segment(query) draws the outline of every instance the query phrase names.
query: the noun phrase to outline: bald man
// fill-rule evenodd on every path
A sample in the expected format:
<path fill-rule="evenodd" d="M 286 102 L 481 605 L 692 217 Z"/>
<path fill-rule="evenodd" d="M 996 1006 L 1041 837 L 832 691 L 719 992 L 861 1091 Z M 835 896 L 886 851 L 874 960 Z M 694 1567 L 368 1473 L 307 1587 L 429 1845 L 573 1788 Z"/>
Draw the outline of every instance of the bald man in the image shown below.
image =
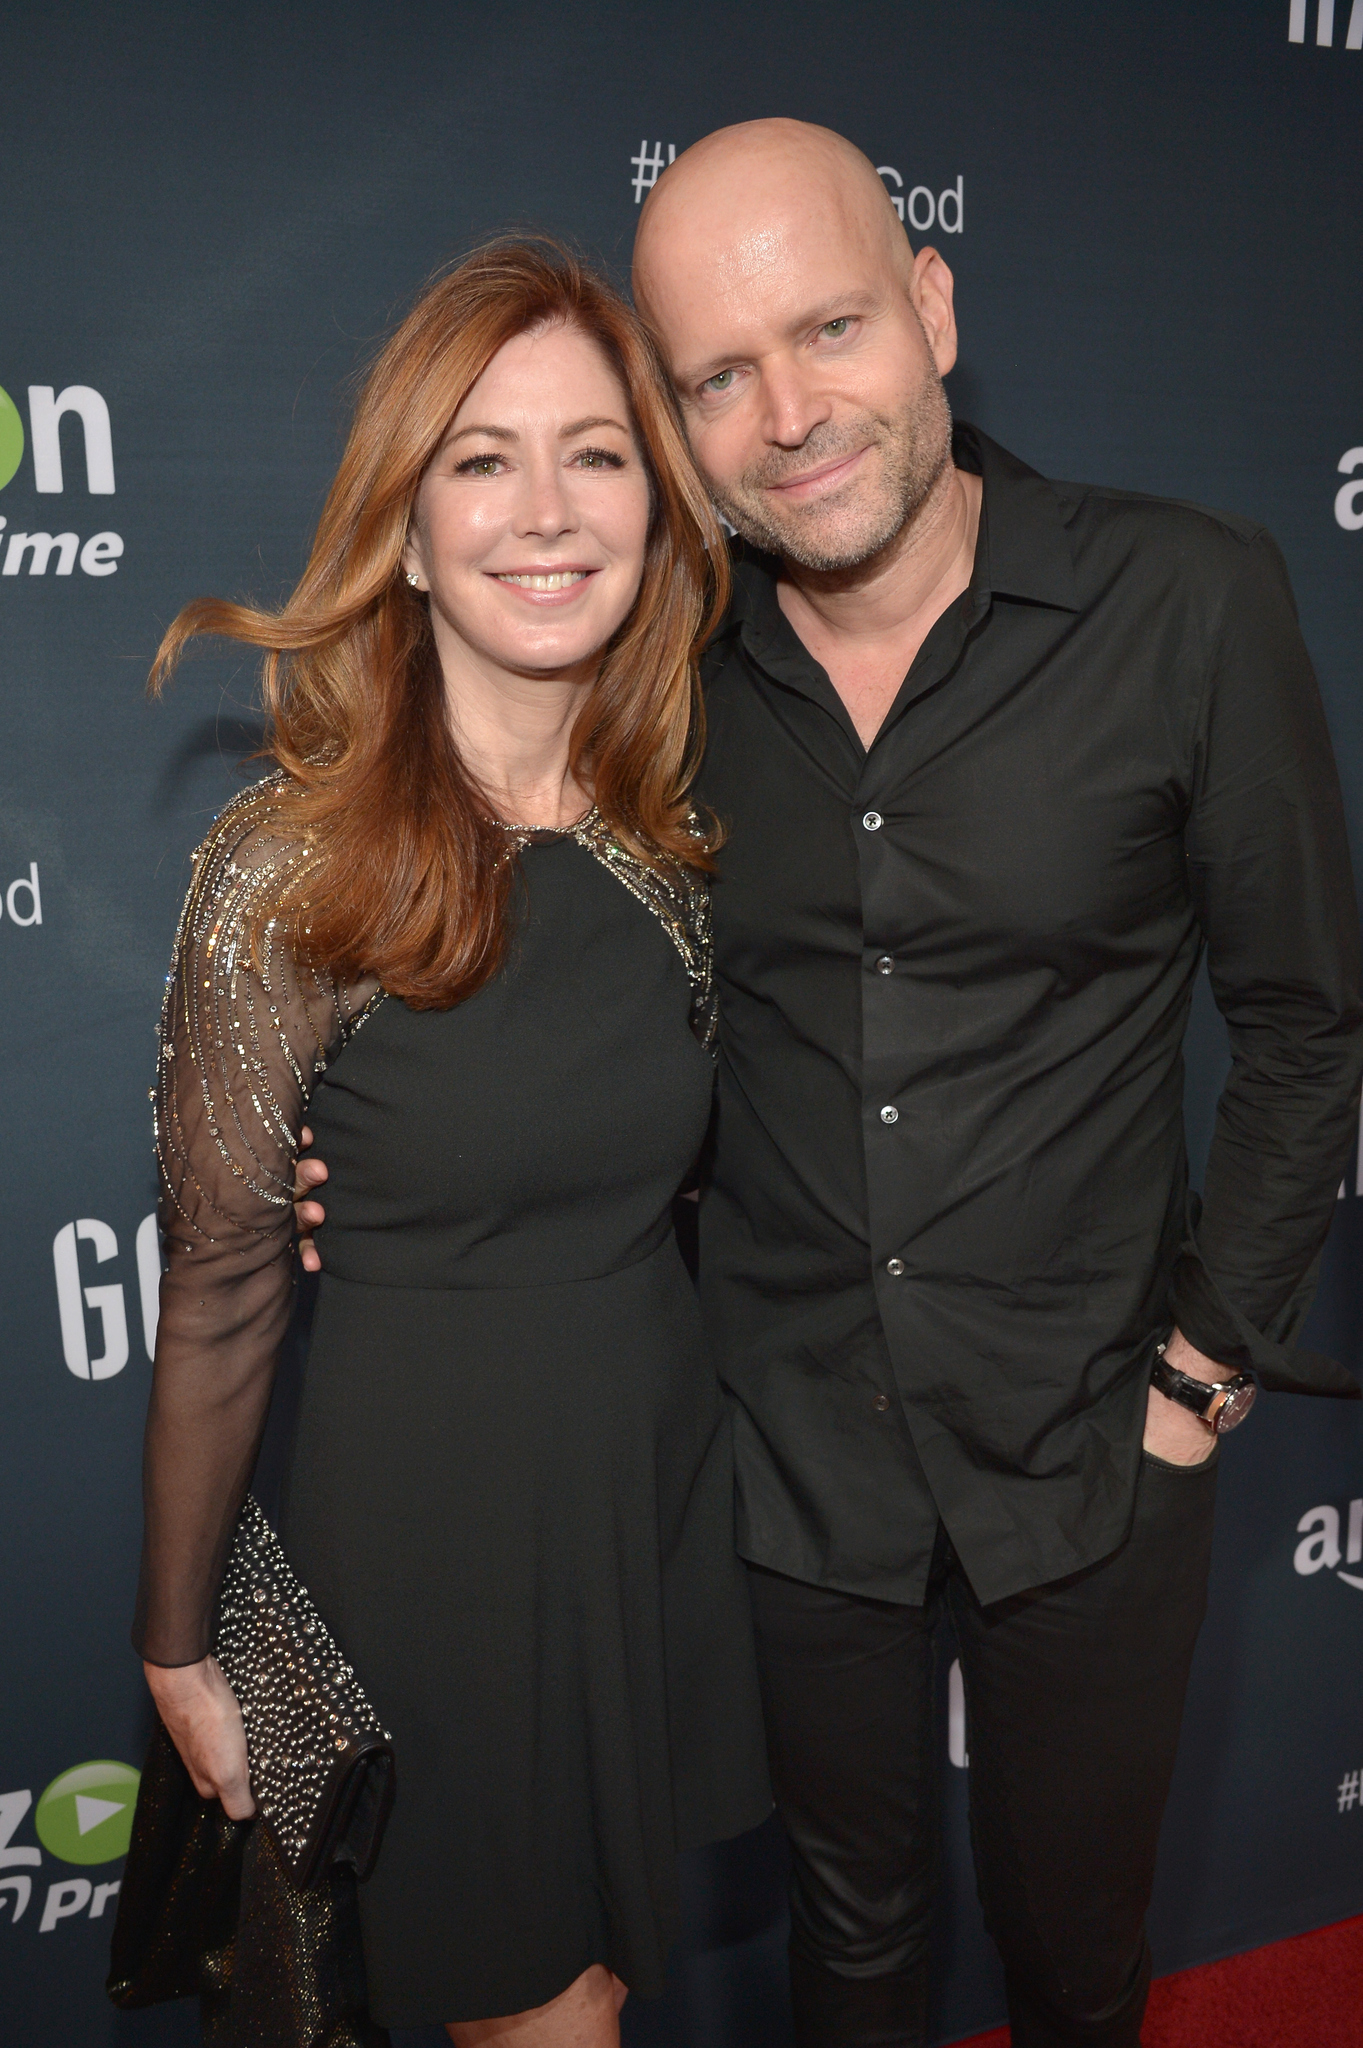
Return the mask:
<path fill-rule="evenodd" d="M 1255 1386 L 1357 1394 L 1349 1375 L 1296 1345 L 1353 1130 L 1363 1052 L 1357 918 L 1331 748 L 1278 550 L 1251 522 L 1119 492 L 1049 482 L 950 414 L 942 380 L 957 358 L 952 276 L 936 250 L 912 252 L 873 166 L 836 134 L 771 120 L 707 136 L 662 175 L 645 205 L 635 250 L 635 298 L 666 350 L 697 461 L 737 535 L 734 607 L 707 661 L 708 748 L 699 791 L 730 830 L 713 896 L 722 1039 L 718 1110 L 701 1216 L 701 1293 L 736 1417 L 742 1554 L 749 1560 L 778 1800 L 793 1848 L 791 1972 L 799 2048 L 884 2048 L 922 2042 L 933 1863 L 932 1623 L 945 1601 L 959 1642 L 968 1718 L 973 1838 L 984 1914 L 1005 1961 L 1014 2048 L 1136 2044 L 1150 1971 L 1143 1924 L 1193 1646 L 1205 1602 L 1218 1437 L 1247 1411 Z M 1183 1147 L 1181 1045 L 1203 947 L 1234 1050 L 1198 1218 Z"/>

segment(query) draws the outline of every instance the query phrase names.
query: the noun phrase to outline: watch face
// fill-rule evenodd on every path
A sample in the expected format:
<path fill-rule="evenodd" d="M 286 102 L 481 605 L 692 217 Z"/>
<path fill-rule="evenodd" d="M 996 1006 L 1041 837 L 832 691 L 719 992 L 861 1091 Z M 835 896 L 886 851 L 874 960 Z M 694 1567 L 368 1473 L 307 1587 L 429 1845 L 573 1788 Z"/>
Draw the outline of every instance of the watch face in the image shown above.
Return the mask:
<path fill-rule="evenodd" d="M 1253 1384 L 1236 1390 L 1227 1396 L 1216 1415 L 1215 1426 L 1218 1434 L 1224 1433 L 1235 1427 L 1245 1419 L 1254 1403 L 1257 1391 Z"/>

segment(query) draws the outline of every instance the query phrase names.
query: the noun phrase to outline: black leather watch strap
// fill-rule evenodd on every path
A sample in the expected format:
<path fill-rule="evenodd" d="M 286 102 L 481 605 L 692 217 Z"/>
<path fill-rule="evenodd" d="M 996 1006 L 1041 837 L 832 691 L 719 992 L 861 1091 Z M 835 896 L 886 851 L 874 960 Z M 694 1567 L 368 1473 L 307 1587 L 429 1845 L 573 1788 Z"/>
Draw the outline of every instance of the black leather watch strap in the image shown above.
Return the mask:
<path fill-rule="evenodd" d="M 1158 1391 L 1196 1415 L 1216 1434 L 1224 1433 L 1244 1419 L 1255 1397 L 1255 1383 L 1250 1375 L 1238 1374 L 1219 1382 L 1206 1382 L 1185 1374 L 1169 1364 L 1160 1345 L 1152 1368 L 1151 1381 Z"/>

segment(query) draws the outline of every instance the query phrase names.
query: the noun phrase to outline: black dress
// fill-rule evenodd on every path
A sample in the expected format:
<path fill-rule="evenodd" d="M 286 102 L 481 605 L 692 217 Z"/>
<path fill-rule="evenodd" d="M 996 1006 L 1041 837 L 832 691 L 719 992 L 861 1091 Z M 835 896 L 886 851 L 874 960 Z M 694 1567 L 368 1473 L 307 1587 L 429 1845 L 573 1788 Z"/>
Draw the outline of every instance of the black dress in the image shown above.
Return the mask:
<path fill-rule="evenodd" d="M 200 858 L 170 995 L 159 1114 L 169 1256 L 148 1441 L 148 1534 L 139 1645 L 154 1662 L 202 1655 L 223 1541 L 248 1476 L 288 1287 L 288 1231 L 287 1194 L 302 1103 L 330 1172 L 320 1289 L 281 1533 L 293 1562 L 394 1737 L 399 1793 L 376 1873 L 359 1894 L 372 2013 L 389 2026 L 490 2017 L 544 2004 L 596 1961 L 645 1994 L 658 1991 L 676 1916 L 675 1850 L 754 1826 L 769 1809 L 744 1583 L 733 1549 L 729 1428 L 671 1226 L 671 1201 L 702 1140 L 711 1101 L 711 1059 L 696 1034 L 709 995 L 703 898 L 694 886 L 663 886 L 614 847 L 598 821 L 521 846 L 514 935 L 506 970 L 466 1004 L 418 1013 L 370 988 L 336 989 L 275 958 L 255 977 L 230 938 L 248 902 L 291 862 L 255 798 L 223 820 Z M 255 1370 L 227 1337 L 215 1381 L 201 1358 L 205 1320 L 255 1329 Z M 275 1157 L 261 1135 L 277 1125 L 286 1140 Z"/>

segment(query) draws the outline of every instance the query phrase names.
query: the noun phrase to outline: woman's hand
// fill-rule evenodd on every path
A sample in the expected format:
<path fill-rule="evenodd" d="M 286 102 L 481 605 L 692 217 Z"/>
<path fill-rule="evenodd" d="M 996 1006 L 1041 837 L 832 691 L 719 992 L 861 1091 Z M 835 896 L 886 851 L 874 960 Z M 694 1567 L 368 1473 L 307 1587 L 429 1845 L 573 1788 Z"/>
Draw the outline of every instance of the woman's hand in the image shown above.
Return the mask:
<path fill-rule="evenodd" d="M 256 1810 L 250 1790 L 246 1744 L 240 1708 L 217 1661 L 211 1656 L 194 1665 L 175 1668 L 144 1664 L 144 1670 L 159 1713 L 201 1797 L 218 1797 L 229 1819 L 248 1820 Z"/>

